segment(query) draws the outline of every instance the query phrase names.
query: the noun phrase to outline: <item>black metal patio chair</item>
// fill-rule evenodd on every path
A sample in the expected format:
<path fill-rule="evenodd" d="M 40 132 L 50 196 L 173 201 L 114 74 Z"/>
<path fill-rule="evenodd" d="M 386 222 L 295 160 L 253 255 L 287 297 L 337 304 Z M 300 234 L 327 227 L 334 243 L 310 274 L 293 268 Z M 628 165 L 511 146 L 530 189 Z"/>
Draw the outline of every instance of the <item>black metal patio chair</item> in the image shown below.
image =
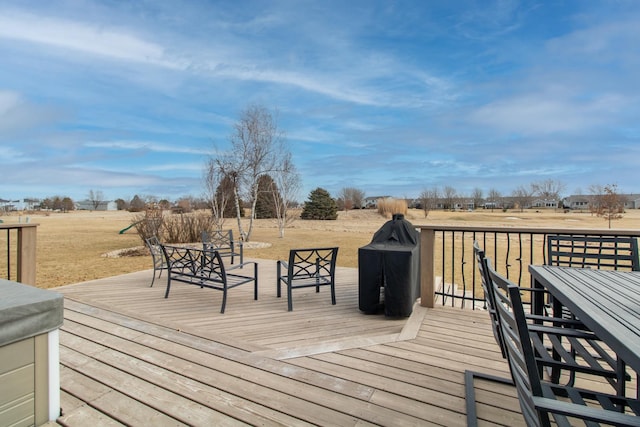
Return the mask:
<path fill-rule="evenodd" d="M 336 305 L 335 288 L 335 274 L 336 260 L 338 251 L 337 247 L 325 248 L 295 249 L 290 250 L 288 262 L 277 260 L 277 297 L 281 298 L 281 285 L 283 284 L 287 287 L 288 311 L 292 311 L 292 290 L 300 288 L 315 287 L 318 293 L 321 286 L 329 286 L 331 291 L 331 300 L 333 305 Z M 284 269 L 287 274 L 282 274 Z"/>
<path fill-rule="evenodd" d="M 227 230 L 216 230 L 209 232 L 203 231 L 201 235 L 202 236 L 203 250 L 214 250 L 219 252 L 220 256 L 225 257 L 229 257 L 232 265 L 235 263 L 235 259 L 236 255 L 240 259 L 239 263 L 244 264 L 243 245 L 243 240 L 235 240 L 233 236 L 233 230 L 229 229 Z"/>
<path fill-rule="evenodd" d="M 537 331 L 532 340 L 535 344 L 536 354 L 535 358 L 540 375 L 547 372 L 549 381 L 558 383 L 564 370 L 568 375 L 567 385 L 574 385 L 576 372 L 605 377 L 615 390 L 617 383 L 616 361 L 593 333 L 589 330 L 577 319 L 560 318 L 547 315 L 536 315 L 525 311 L 525 317 L 531 329 Z M 500 276 L 497 280 L 490 276 L 491 264 L 476 240 L 474 250 L 484 292 L 487 310 L 490 316 L 493 333 L 503 356 L 507 356 L 504 339 L 496 307 L 497 303 L 493 291 L 494 281 L 506 294 L 508 282 Z M 474 380 L 478 378 L 494 382 L 513 385 L 512 380 L 475 371 L 467 370 L 465 374 L 465 383 L 468 426 L 476 426 L 476 418 Z M 517 287 L 520 293 L 547 292 L 543 289 Z M 522 306 L 530 307 L 529 303 Z"/>
<path fill-rule="evenodd" d="M 529 323 L 526 318 L 518 286 L 510 282 L 489 267 L 489 274 L 492 280 L 492 289 L 496 303 L 496 310 L 500 324 L 512 378 L 516 387 L 523 416 L 528 426 L 551 426 L 551 417 L 557 426 L 570 426 L 574 420 L 579 419 L 590 425 L 598 425 L 604 423 L 619 426 L 640 426 L 640 401 L 609 394 L 546 382 L 540 379 L 539 364 L 535 358 L 539 348 L 534 339 L 539 336 L 540 326 Z"/>
<path fill-rule="evenodd" d="M 154 287 L 153 286 L 157 273 L 157 277 L 160 278 L 163 270 L 167 270 L 168 266 L 159 239 L 155 235 L 146 239 L 144 239 L 151 254 L 153 263 L 153 275 L 150 287 Z"/>

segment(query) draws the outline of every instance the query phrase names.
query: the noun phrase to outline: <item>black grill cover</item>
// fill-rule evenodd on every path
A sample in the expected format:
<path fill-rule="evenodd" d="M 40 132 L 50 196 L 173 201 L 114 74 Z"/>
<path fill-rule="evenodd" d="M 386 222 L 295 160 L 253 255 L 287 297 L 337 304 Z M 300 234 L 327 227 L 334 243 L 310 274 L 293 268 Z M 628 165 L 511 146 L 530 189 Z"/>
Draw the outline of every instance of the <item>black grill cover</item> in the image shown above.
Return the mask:
<path fill-rule="evenodd" d="M 374 235 L 370 244 L 360 248 L 358 252 L 359 278 L 359 309 L 365 313 L 370 314 L 383 312 L 387 317 L 407 317 L 411 315 L 414 303 L 420 294 L 419 271 L 419 233 L 409 221 L 405 220 L 403 215 L 395 214 L 392 219 L 384 224 Z M 383 302 L 381 300 L 381 286 L 384 290 Z"/>

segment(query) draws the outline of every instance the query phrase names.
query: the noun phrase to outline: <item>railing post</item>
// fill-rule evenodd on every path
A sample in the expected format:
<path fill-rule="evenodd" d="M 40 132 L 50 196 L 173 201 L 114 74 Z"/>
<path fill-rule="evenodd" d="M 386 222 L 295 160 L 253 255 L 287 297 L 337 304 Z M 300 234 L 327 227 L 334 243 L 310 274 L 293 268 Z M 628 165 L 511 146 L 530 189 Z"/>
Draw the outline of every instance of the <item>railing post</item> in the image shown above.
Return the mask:
<path fill-rule="evenodd" d="M 36 248 L 37 224 L 27 225 L 22 226 L 17 229 L 18 236 L 17 247 L 17 281 L 21 283 L 32 285 L 36 285 Z"/>
<path fill-rule="evenodd" d="M 420 275 L 421 297 L 421 306 L 430 308 L 434 308 L 435 303 L 435 229 L 427 228 L 422 227 L 420 234 Z"/>

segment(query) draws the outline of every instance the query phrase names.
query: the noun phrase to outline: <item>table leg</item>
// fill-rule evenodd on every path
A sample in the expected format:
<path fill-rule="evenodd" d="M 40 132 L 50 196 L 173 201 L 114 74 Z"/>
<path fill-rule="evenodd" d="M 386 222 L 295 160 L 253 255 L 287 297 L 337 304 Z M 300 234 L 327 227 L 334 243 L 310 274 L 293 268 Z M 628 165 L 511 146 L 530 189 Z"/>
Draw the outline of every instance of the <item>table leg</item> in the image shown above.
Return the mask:
<path fill-rule="evenodd" d="M 539 315 L 544 315 L 545 301 L 545 295 L 544 288 L 538 281 L 534 279 L 533 282 L 533 287 L 534 291 L 532 293 L 532 314 Z M 536 323 L 543 323 L 540 321 L 536 321 Z"/>
<path fill-rule="evenodd" d="M 624 361 L 618 357 L 616 365 L 616 372 L 617 376 L 616 381 L 616 391 L 619 396 L 625 396 L 626 392 L 626 365 Z"/>

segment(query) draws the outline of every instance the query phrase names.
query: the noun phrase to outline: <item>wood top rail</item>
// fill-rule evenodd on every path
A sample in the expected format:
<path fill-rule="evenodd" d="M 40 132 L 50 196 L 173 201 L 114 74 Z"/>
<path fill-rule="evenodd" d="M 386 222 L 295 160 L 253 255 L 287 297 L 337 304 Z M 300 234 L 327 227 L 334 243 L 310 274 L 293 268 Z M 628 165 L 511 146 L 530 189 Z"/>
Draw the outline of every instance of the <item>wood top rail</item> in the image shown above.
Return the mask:
<path fill-rule="evenodd" d="M 415 228 L 420 230 L 420 284 L 421 306 L 431 308 L 435 306 L 436 277 L 435 279 L 435 252 L 436 232 L 455 232 L 500 233 L 504 234 L 511 233 L 516 233 L 540 235 L 559 234 L 610 236 L 621 236 L 640 237 L 640 229 L 596 229 L 564 228 L 513 227 L 497 226 L 485 226 L 437 225 L 414 225 Z"/>
<path fill-rule="evenodd" d="M 36 244 L 37 228 L 39 224 L 33 223 L 23 223 L 11 224 L 1 223 L 0 230 L 17 230 L 17 281 L 25 284 L 36 285 Z M 9 254 L 7 254 L 7 263 L 9 260 Z"/>

